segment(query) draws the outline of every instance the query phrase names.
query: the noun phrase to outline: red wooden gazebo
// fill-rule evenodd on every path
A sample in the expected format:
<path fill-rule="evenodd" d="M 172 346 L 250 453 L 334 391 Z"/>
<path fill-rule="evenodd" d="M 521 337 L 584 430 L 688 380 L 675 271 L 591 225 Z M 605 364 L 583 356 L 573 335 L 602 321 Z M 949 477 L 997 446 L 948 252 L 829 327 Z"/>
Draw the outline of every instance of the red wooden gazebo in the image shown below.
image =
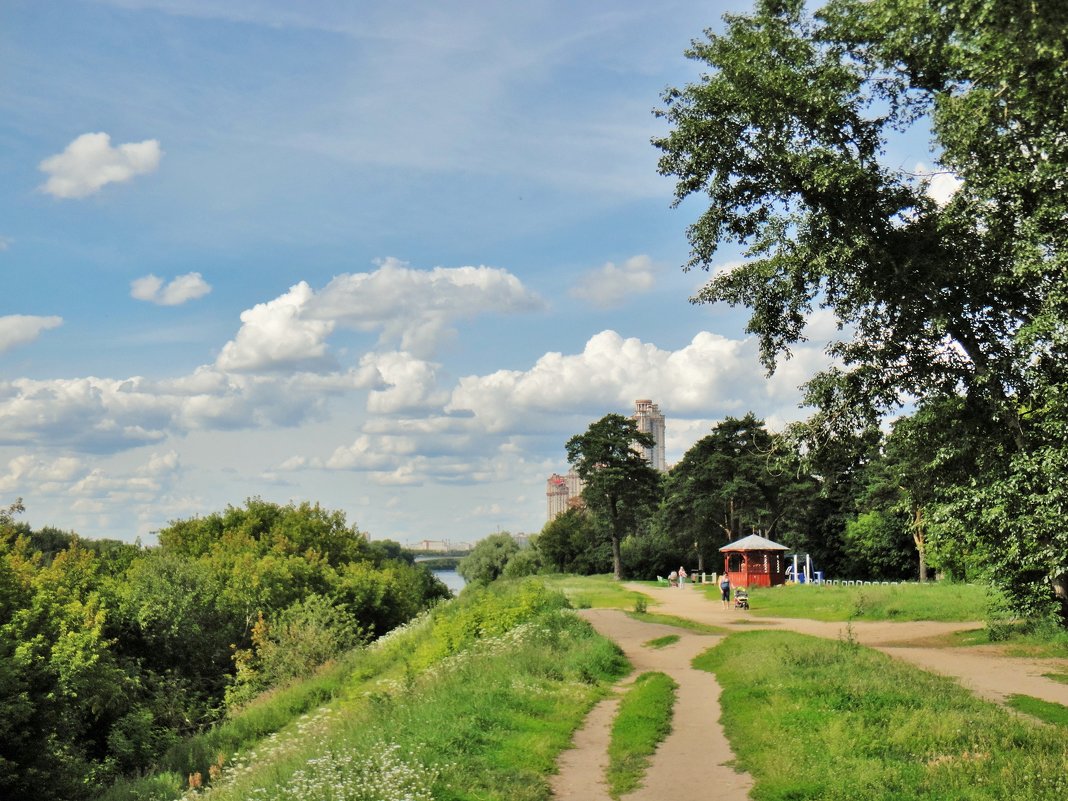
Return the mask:
<path fill-rule="evenodd" d="M 724 573 L 728 575 L 731 585 L 737 587 L 766 587 L 786 584 L 786 562 L 784 554 L 789 548 L 757 535 L 750 535 L 720 548 L 724 556 Z"/>

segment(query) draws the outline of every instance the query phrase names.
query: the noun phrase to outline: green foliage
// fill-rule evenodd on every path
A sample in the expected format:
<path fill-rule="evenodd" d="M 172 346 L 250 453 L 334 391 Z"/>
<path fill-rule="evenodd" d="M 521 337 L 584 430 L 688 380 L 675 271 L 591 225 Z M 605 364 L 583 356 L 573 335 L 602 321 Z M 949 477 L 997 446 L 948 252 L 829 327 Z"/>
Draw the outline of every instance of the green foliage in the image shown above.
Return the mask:
<path fill-rule="evenodd" d="M 468 555 L 461 560 L 457 567 L 458 573 L 469 583 L 487 584 L 501 576 L 509 560 L 520 550 L 514 538 L 508 532 L 501 532 L 489 536 L 478 542 Z"/>
<path fill-rule="evenodd" d="M 693 549 L 688 547 L 677 537 L 650 521 L 649 526 L 643 526 L 635 533 L 627 536 L 621 544 L 620 550 L 624 575 L 631 578 L 646 580 L 659 576 L 666 576 L 681 565 L 690 564 Z"/>
<path fill-rule="evenodd" d="M 980 700 L 950 679 L 922 671 L 867 648 L 783 632 L 754 632 L 734 635 L 695 660 L 695 666 L 713 672 L 722 688 L 723 725 L 740 767 L 754 777 L 753 799 L 825 799 L 829 801 L 909 801 L 913 799 L 951 798 L 972 801 L 1011 798 L 1058 799 L 1068 790 L 1068 759 L 1061 731 L 1031 725 L 993 704 Z"/>
<path fill-rule="evenodd" d="M 501 575 L 506 578 L 518 578 L 535 575 L 541 571 L 543 564 L 540 553 L 535 544 L 529 547 L 521 549 L 512 555 L 507 562 Z"/>
<path fill-rule="evenodd" d="M 910 439 L 890 467 L 910 516 L 922 574 L 928 530 L 940 540 L 934 554 L 955 571 L 985 558 L 1025 615 L 1068 617 L 1068 551 L 1063 516 L 1068 439 L 1068 203 L 1063 187 L 1068 179 L 1068 84 L 1062 74 L 1068 51 L 1068 18 L 1061 4 L 1016 0 L 831 0 L 810 14 L 801 0 L 761 0 L 751 15 L 727 15 L 725 31 L 694 42 L 687 55 L 702 64 L 700 80 L 664 93 L 664 116 L 672 131 L 654 142 L 661 149 L 660 173 L 676 178 L 676 203 L 700 194 L 709 206 L 690 227 L 691 267 L 713 268 L 718 246 L 732 241 L 746 248 L 744 264 L 714 277 L 694 300 L 748 306 L 764 363 L 770 369 L 804 338 L 806 323 L 820 309 L 832 313 L 841 335 L 829 348 L 838 365 L 810 379 L 805 400 L 818 410 L 798 431 L 811 454 L 837 439 L 869 430 L 908 397 L 939 421 Z M 961 181 L 952 196 L 933 198 L 932 179 L 903 171 L 884 157 L 902 131 L 930 129 L 937 168 Z"/>
<path fill-rule="evenodd" d="M 453 602 L 439 609 L 435 618 L 435 637 L 419 647 L 412 657 L 413 665 L 424 667 L 448 655 L 460 652 L 480 640 L 501 635 L 533 616 L 567 607 L 567 600 L 562 594 L 552 591 L 537 579 L 529 578 L 514 582 L 498 582 L 492 585 L 493 592 L 466 591 Z"/>
<path fill-rule="evenodd" d="M 226 693 L 227 706 L 233 709 L 247 702 L 263 691 L 307 675 L 316 668 L 361 643 L 365 636 L 352 613 L 343 606 L 333 604 L 322 596 L 310 595 L 284 610 L 269 623 L 261 616 L 253 630 L 251 648 L 235 653 L 236 674 Z"/>
<path fill-rule="evenodd" d="M 537 543 L 540 554 L 548 567 L 559 573 L 573 573 L 587 575 L 601 574 L 609 571 L 612 565 L 611 546 L 600 537 L 595 521 L 585 509 L 571 508 L 546 523 L 538 537 Z"/>
<path fill-rule="evenodd" d="M 618 647 L 594 634 L 587 624 L 565 609 L 558 593 L 532 590 L 529 583 L 498 582 L 486 588 L 473 587 L 461 598 L 442 605 L 416 623 L 350 655 L 339 673 L 348 685 L 344 697 L 294 721 L 291 711 L 275 716 L 273 727 L 260 727 L 261 736 L 287 718 L 293 723 L 257 745 L 254 737 L 201 740 L 194 759 L 172 764 L 170 773 L 200 772 L 215 801 L 246 799 L 327 797 L 343 791 L 346 798 L 391 797 L 402 790 L 409 798 L 471 798 L 534 801 L 548 797 L 547 776 L 588 709 L 627 668 Z M 461 650 L 438 649 L 433 644 L 444 630 L 451 637 L 456 619 L 483 601 L 511 625 L 471 638 Z M 260 699 L 217 730 L 226 732 L 258 710 L 274 710 L 282 694 L 300 691 L 302 684 Z M 422 668 L 413 666 L 412 654 L 423 649 L 449 655 Z M 127 786 L 100 801 L 133 801 L 139 787 Z M 255 758 L 233 757 L 237 747 Z"/>
<path fill-rule="evenodd" d="M 227 687 L 233 702 L 247 702 L 254 693 L 311 672 L 370 632 L 385 633 L 450 595 L 446 587 L 388 542 L 371 547 L 356 529 L 345 525 L 344 515 L 307 504 L 283 507 L 251 499 L 245 508 L 174 524 L 161 533 L 161 547 L 148 549 L 108 541 L 92 542 L 52 529 L 33 530 L 13 519 L 22 505 L 8 506 L 0 524 L 0 795 L 6 798 L 78 801 L 125 773 L 142 772 L 183 737 L 205 729 L 224 715 Z"/>
<path fill-rule="evenodd" d="M 607 776 L 610 794 L 617 799 L 641 786 L 641 781 L 653 753 L 670 731 L 677 684 L 666 674 L 654 672 L 640 674 L 622 700 L 612 727 L 608 751 L 609 761 Z"/>
<path fill-rule="evenodd" d="M 799 473 L 796 455 L 781 438 L 768 433 L 762 421 L 750 413 L 741 419 L 728 417 L 714 427 L 712 432 L 693 445 L 668 475 L 664 499 L 658 515 L 660 527 L 678 539 L 690 558 L 697 556 L 699 570 L 704 570 L 706 557 L 715 565 L 719 560 L 718 547 L 754 532 L 771 539 L 791 542 L 794 534 L 803 528 L 796 512 L 810 503 L 818 490 L 815 480 Z"/>
<path fill-rule="evenodd" d="M 620 547 L 627 534 L 633 533 L 658 500 L 660 476 L 634 447 L 652 447 L 653 436 L 639 431 L 635 421 L 616 414 L 610 414 L 591 424 L 585 433 L 571 437 L 566 444 L 568 460 L 585 484 L 581 496 L 596 525 L 607 531 L 612 550 L 613 573 L 617 580 L 624 577 Z"/>
<path fill-rule="evenodd" d="M 843 578 L 870 580 L 891 580 L 912 579 L 916 574 L 913 562 L 914 549 L 908 519 L 902 515 L 881 511 L 867 511 L 847 523 L 843 540 L 854 557 L 849 571 L 838 575 Z"/>

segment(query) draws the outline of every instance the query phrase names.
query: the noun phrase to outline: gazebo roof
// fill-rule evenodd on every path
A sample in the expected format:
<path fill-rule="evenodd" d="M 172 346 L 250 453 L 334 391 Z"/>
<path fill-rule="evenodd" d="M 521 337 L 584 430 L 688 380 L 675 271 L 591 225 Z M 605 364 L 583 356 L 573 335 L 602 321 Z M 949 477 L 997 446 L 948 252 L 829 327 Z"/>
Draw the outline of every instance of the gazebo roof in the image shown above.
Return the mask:
<path fill-rule="evenodd" d="M 754 534 L 743 538 L 720 548 L 720 552 L 733 551 L 753 551 L 776 550 L 789 551 L 788 547 L 772 541 L 768 539 Z"/>

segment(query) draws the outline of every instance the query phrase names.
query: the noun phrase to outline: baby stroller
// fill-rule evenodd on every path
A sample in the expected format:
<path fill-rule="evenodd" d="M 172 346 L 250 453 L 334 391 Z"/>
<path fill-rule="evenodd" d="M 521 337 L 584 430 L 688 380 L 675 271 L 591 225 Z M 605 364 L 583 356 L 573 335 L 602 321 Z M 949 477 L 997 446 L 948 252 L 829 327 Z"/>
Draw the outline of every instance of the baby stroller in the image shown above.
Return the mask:
<path fill-rule="evenodd" d="M 743 588 L 737 588 L 735 591 L 735 600 L 734 607 L 737 609 L 742 609 L 749 610 L 748 594 L 747 589 Z"/>

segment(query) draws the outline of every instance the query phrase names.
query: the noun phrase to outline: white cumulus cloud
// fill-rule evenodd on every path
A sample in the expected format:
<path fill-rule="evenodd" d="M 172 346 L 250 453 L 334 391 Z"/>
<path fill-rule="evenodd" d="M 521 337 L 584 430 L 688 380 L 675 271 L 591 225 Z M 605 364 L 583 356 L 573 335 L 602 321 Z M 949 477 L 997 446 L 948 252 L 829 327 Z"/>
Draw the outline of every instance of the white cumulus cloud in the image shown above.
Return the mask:
<path fill-rule="evenodd" d="M 628 259 L 620 265 L 608 261 L 599 268 L 584 274 L 572 288 L 569 293 L 572 297 L 587 301 L 600 308 L 612 308 L 620 306 L 628 297 L 650 291 L 654 287 L 657 268 L 647 255 L 638 255 Z"/>
<path fill-rule="evenodd" d="M 915 172 L 926 180 L 925 193 L 939 206 L 945 206 L 963 185 L 963 181 L 954 172 L 933 170 L 921 162 L 916 165 Z"/>
<path fill-rule="evenodd" d="M 71 142 L 62 153 L 44 159 L 38 167 L 50 177 L 39 189 L 58 198 L 82 198 L 97 192 L 107 184 L 127 182 L 135 176 L 153 172 L 157 169 L 163 153 L 158 140 L 152 139 L 112 147 L 108 133 L 85 133 Z"/>
<path fill-rule="evenodd" d="M 334 362 L 327 350 L 326 340 L 335 328 L 334 321 L 310 318 L 304 312 L 314 297 L 314 292 L 308 284 L 302 281 L 280 297 L 243 312 L 240 317 L 242 325 L 235 338 L 224 346 L 217 359 L 216 366 L 223 371 L 250 372 L 299 369 L 308 370 L 322 370 L 333 366 Z"/>
<path fill-rule="evenodd" d="M 424 409 L 439 409 L 448 399 L 448 393 L 437 386 L 437 365 L 414 357 L 405 352 L 369 353 L 361 359 L 361 369 L 374 368 L 380 380 L 382 387 L 369 392 L 367 410 L 377 414 L 393 414 Z"/>
<path fill-rule="evenodd" d="M 318 318 L 336 321 L 338 325 L 361 331 L 380 331 L 380 342 L 400 345 L 400 349 L 423 357 L 436 352 L 444 339 L 454 335 L 453 325 L 456 321 L 486 314 L 506 314 L 536 311 L 544 308 L 544 302 L 515 276 L 503 269 L 484 266 L 438 267 L 428 270 L 414 269 L 394 258 L 386 258 L 375 272 L 347 274 L 335 277 L 318 295 L 308 313 Z"/>
<path fill-rule="evenodd" d="M 386 259 L 375 272 L 337 275 L 318 293 L 304 281 L 292 287 L 286 294 L 241 313 L 242 328 L 222 349 L 215 365 L 223 371 L 260 372 L 297 369 L 320 370 L 332 368 L 336 363 L 328 351 L 327 340 L 337 327 L 366 332 L 379 331 L 379 345 L 396 344 L 405 355 L 407 378 L 401 375 L 400 356 L 376 356 L 385 384 L 394 386 L 374 401 L 394 410 L 422 403 L 429 398 L 434 368 L 425 361 L 418 368 L 416 363 L 437 351 L 454 332 L 455 321 L 485 314 L 505 314 L 542 309 L 543 301 L 506 270 L 481 266 L 416 270 L 394 259 Z M 424 390 L 420 399 L 411 394 L 413 371 L 417 371 Z M 397 381 L 385 375 L 388 370 Z"/>
<path fill-rule="evenodd" d="M 634 338 L 624 338 L 610 329 L 593 336 L 578 354 L 546 353 L 528 371 L 502 370 L 483 376 L 461 378 L 445 408 L 450 412 L 470 412 L 489 431 L 517 431 L 533 426 L 533 417 L 548 418 L 566 409 L 572 412 L 631 408 L 636 398 L 651 398 L 677 416 L 714 418 L 729 414 L 743 414 L 751 408 L 763 409 L 773 402 L 788 416 L 801 397 L 796 386 L 829 361 L 818 347 L 798 347 L 772 379 L 763 379 L 757 357 L 755 340 L 735 340 L 708 332 L 699 332 L 687 346 L 672 352 Z"/>
<path fill-rule="evenodd" d="M 42 331 L 52 329 L 62 325 L 63 319 L 58 316 L 9 315 L 0 317 L 0 354 L 14 347 L 35 341 Z"/>
<path fill-rule="evenodd" d="M 164 280 L 152 274 L 131 281 L 131 296 L 136 299 L 164 306 L 176 306 L 204 296 L 211 292 L 212 288 L 197 271 L 176 277 L 165 285 Z"/>

